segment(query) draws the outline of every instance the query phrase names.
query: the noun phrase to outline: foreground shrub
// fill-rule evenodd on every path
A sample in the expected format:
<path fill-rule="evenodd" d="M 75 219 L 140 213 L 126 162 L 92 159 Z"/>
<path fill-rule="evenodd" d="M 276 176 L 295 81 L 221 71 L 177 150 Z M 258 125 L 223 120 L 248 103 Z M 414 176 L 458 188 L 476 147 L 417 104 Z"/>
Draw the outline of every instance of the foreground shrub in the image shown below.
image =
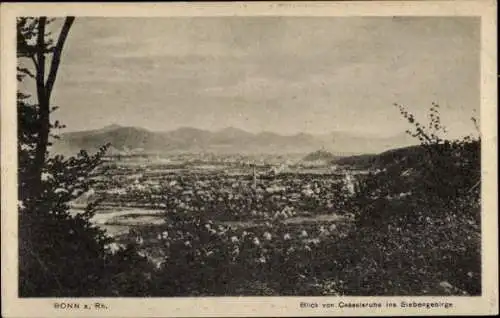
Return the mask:
<path fill-rule="evenodd" d="M 407 132 L 420 139 L 421 147 L 407 152 L 400 161 L 387 165 L 382 172 L 359 178 L 354 198 L 350 204 L 356 216 L 357 232 L 350 235 L 346 240 L 357 247 L 341 257 L 345 262 L 358 264 L 351 275 L 343 278 L 345 291 L 349 293 L 360 291 L 365 294 L 440 294 L 444 293 L 477 295 L 481 293 L 480 186 L 480 138 L 466 137 L 461 140 L 448 141 L 437 135 L 445 130 L 440 122 L 438 105 L 433 104 L 430 113 L 431 122 L 426 128 L 401 106 L 397 105 L 408 122 L 415 126 L 415 132 Z M 440 283 L 456 287 L 444 290 Z"/>

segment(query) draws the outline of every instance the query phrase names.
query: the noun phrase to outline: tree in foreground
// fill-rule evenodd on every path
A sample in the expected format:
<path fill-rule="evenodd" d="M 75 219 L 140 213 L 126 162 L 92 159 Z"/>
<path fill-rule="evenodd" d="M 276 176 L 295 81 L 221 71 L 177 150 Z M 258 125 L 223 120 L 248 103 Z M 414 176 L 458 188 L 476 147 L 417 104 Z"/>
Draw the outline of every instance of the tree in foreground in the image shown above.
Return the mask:
<path fill-rule="evenodd" d="M 381 154 L 378 158 L 381 172 L 373 173 L 360 180 L 352 206 L 356 212 L 358 231 L 346 239 L 346 243 L 357 246 L 349 255 L 338 255 L 346 262 L 356 262 L 360 267 L 349 274 L 344 272 L 342 280 L 350 283 L 342 288 L 349 294 L 357 291 L 365 295 L 444 295 L 481 295 L 481 212 L 480 187 L 481 173 L 480 154 L 481 140 L 480 135 L 454 139 L 446 139 L 446 129 L 441 123 L 438 104 L 433 104 L 429 111 L 429 122 L 425 125 L 420 122 L 403 106 L 396 104 L 402 116 L 413 127 L 406 132 L 420 141 L 419 146 L 400 149 Z"/>
<path fill-rule="evenodd" d="M 96 204 L 89 205 L 84 212 L 76 215 L 70 213 L 69 203 L 91 188 L 92 184 L 89 174 L 99 165 L 107 147 L 103 146 L 96 154 L 90 155 L 82 150 L 77 156 L 66 158 L 60 155 L 50 156 L 48 151 L 51 145 L 50 138 L 59 138 L 53 131 L 64 127 L 57 121 L 51 122 L 50 114 L 58 108 L 51 105 L 51 96 L 55 85 L 65 43 L 75 17 L 66 17 L 60 32 L 56 38 L 46 29 L 55 20 L 45 17 L 19 17 L 17 21 L 17 80 L 21 87 L 28 87 L 28 81 L 34 82 L 36 89 L 34 96 L 18 89 L 17 96 L 18 128 L 18 171 L 19 249 L 19 293 L 20 297 L 66 296 L 103 296 L 123 293 L 114 282 L 120 282 L 123 272 L 130 271 L 135 264 L 131 261 L 126 269 L 116 265 L 125 258 L 135 254 L 128 250 L 113 254 L 107 247 L 112 240 L 90 222 L 95 210 Z"/>

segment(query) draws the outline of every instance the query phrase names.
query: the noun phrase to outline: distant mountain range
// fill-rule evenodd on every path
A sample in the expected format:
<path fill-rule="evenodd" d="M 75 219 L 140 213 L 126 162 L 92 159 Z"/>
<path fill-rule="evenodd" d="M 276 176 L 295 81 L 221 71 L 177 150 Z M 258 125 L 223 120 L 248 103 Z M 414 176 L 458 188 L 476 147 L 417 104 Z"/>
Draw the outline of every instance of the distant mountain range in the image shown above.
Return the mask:
<path fill-rule="evenodd" d="M 112 125 L 101 129 L 67 133 L 61 134 L 60 139 L 54 141 L 52 152 L 63 154 L 73 154 L 83 149 L 92 152 L 96 151 L 100 146 L 107 143 L 111 144 L 110 153 L 150 153 L 157 154 L 177 152 L 197 152 L 195 153 L 206 152 L 226 154 L 236 153 L 245 154 L 265 154 L 308 153 L 322 149 L 337 155 L 348 155 L 368 153 L 376 153 L 395 148 L 411 145 L 415 142 L 404 133 L 389 137 L 366 137 L 344 132 L 333 132 L 328 134 L 318 135 L 303 133 L 292 135 L 283 135 L 272 132 L 251 133 L 240 129 L 231 127 L 216 131 L 210 131 L 187 127 L 165 132 L 150 131 L 143 128 Z"/>

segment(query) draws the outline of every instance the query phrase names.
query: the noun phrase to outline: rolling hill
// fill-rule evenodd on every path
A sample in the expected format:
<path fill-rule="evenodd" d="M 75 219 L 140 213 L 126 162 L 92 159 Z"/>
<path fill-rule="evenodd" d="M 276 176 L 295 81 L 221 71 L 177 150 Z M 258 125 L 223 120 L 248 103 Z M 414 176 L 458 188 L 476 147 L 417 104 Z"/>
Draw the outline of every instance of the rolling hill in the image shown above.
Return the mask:
<path fill-rule="evenodd" d="M 237 128 L 231 127 L 216 131 L 211 131 L 188 127 L 184 127 L 169 131 L 150 131 L 143 128 L 112 125 L 101 129 L 66 133 L 60 135 L 60 139 L 55 141 L 51 152 L 63 154 L 73 154 L 82 149 L 92 152 L 96 151 L 100 146 L 107 143 L 111 144 L 110 152 L 130 152 L 149 153 L 190 152 L 237 153 L 262 153 L 275 154 L 298 153 L 306 154 L 322 149 L 337 155 L 352 155 L 366 153 L 378 153 L 390 149 L 410 145 L 411 141 L 403 134 L 385 138 L 360 136 L 344 132 L 334 132 L 322 135 L 315 135 L 303 133 L 292 135 L 283 135 L 273 132 L 252 133 Z"/>
<path fill-rule="evenodd" d="M 336 159 L 337 157 L 331 153 L 327 151 L 323 150 L 319 150 L 309 154 L 302 159 L 304 161 L 321 161 L 330 162 Z"/>

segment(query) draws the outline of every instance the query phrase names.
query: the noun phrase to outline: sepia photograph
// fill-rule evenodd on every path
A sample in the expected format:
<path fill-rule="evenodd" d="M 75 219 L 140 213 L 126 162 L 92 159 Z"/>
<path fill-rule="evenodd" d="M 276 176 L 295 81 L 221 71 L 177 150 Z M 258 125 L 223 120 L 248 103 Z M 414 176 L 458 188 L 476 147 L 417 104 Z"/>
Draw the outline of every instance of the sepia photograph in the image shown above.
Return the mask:
<path fill-rule="evenodd" d="M 60 315 L 83 314 L 87 297 L 107 300 L 90 303 L 92 314 L 112 315 L 105 301 L 133 299 L 237 299 L 302 297 L 292 306 L 303 315 L 339 315 L 345 309 L 374 311 L 389 307 L 419 309 L 433 315 L 432 309 L 447 309 L 455 305 L 445 297 L 461 299 L 485 297 L 485 282 L 499 276 L 485 276 L 485 212 L 496 218 L 497 211 L 484 206 L 484 139 L 489 140 L 489 156 L 496 151 L 496 131 L 484 127 L 484 120 L 496 127 L 496 103 L 484 112 L 482 53 L 482 15 L 427 15 L 395 14 L 375 15 L 239 14 L 132 15 L 114 16 L 77 14 L 76 10 L 51 15 L 49 10 L 11 16 L 16 47 L 11 46 L 15 72 L 1 78 L 13 86 L 16 104 L 1 103 L 13 113 L 11 157 L 2 157 L 2 216 L 15 214 L 15 244 L 7 247 L 14 258 L 15 298 L 25 301 L 64 298 L 46 305 Z M 4 210 L 6 164 L 13 173 L 11 208 Z M 6 148 L 6 118 L 2 114 L 2 156 Z M 406 297 L 390 303 L 377 297 Z M 498 294 L 488 309 L 498 311 Z M 497 257 L 495 244 L 489 264 Z"/>

